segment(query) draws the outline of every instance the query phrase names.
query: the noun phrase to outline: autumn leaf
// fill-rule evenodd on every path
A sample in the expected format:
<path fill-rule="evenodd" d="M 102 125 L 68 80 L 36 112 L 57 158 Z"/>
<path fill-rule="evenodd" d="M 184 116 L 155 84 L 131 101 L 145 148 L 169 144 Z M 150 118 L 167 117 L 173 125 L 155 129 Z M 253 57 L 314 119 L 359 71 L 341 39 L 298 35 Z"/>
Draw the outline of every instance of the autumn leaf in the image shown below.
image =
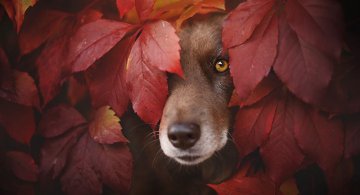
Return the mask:
<path fill-rule="evenodd" d="M 6 153 L 6 159 L 7 163 L 11 168 L 12 172 L 14 173 L 16 177 L 23 180 L 32 182 L 36 182 L 38 178 L 38 174 L 39 172 L 38 168 L 33 159 L 30 155 L 22 152 L 16 151 L 10 151 Z"/>
<path fill-rule="evenodd" d="M 45 140 L 44 144 L 41 150 L 39 170 L 40 170 L 40 177 L 39 179 L 42 186 L 47 186 L 50 181 L 57 179 L 63 172 L 65 165 L 66 167 L 71 150 L 76 144 L 78 142 L 77 140 L 83 133 L 81 126 L 66 131 L 67 133 L 60 137 L 53 139 Z M 49 134 L 45 132 L 42 134 Z"/>
<path fill-rule="evenodd" d="M 101 144 L 112 144 L 118 142 L 128 142 L 128 140 L 123 136 L 121 132 L 122 128 L 120 125 L 120 120 L 111 109 L 109 106 L 103 106 L 98 109 L 95 114 L 94 119 L 90 122 L 89 127 L 89 132 L 91 137 L 97 142 Z"/>
<path fill-rule="evenodd" d="M 98 59 L 106 53 L 120 41 L 125 35 L 129 31 L 134 27 L 126 23 L 103 19 L 100 19 L 93 22 L 91 22 L 80 27 L 73 36 L 70 37 L 69 52 L 70 53 L 69 60 L 71 60 L 73 72 L 84 71 Z"/>
<path fill-rule="evenodd" d="M 19 34 L 19 42 L 21 54 L 26 54 L 32 51 L 37 48 L 47 40 L 52 37 L 59 33 L 66 23 L 66 21 L 70 14 L 54 10 L 50 10 L 40 9 L 39 7 L 35 7 L 35 8 L 29 11 L 28 15 L 25 19 L 22 27 Z M 41 20 L 38 19 L 41 18 Z"/>
<path fill-rule="evenodd" d="M 316 104 L 325 93 L 330 81 L 335 62 L 339 60 L 340 53 L 342 46 L 342 33 L 341 14 L 338 3 L 334 2 L 320 1 L 304 1 L 292 0 L 284 2 L 269 0 L 263 1 L 256 0 L 244 2 L 230 13 L 223 26 L 223 44 L 226 49 L 230 49 L 229 53 L 230 57 L 231 67 L 235 88 L 240 98 L 246 98 L 260 81 L 269 71 L 272 66 L 276 73 L 289 90 L 304 101 L 308 103 Z M 261 24 L 265 24 L 273 17 L 274 24 L 270 25 L 264 36 L 258 36 L 257 33 L 261 28 Z M 279 31 L 279 47 L 276 46 L 277 42 L 277 31 Z M 245 62 L 236 56 L 250 56 L 245 58 Z M 277 19 L 279 24 L 276 24 Z"/>
<path fill-rule="evenodd" d="M 70 46 L 75 46 L 77 42 L 71 42 L 71 38 L 80 26 L 97 20 L 102 16 L 95 12 L 90 10 L 79 15 L 72 15 L 68 17 L 66 24 L 64 24 L 62 32 L 55 35 L 48 40 L 36 62 L 37 66 L 37 70 L 39 75 L 39 84 L 40 90 L 44 100 L 44 104 L 46 104 L 56 95 L 57 95 L 62 85 L 71 74 L 73 70 L 72 64 L 79 61 L 75 61 L 73 58 L 82 53 L 73 53 L 69 52 Z M 84 63 L 91 63 L 91 59 L 87 59 Z M 80 52 L 76 48 L 72 48 L 74 52 Z M 84 64 L 85 68 L 90 64 Z M 83 47 L 79 47 L 79 49 L 86 49 Z"/>
<path fill-rule="evenodd" d="M 155 15 L 152 17 L 159 19 L 170 21 L 173 21 L 174 18 L 178 18 L 183 13 L 185 9 L 190 7 L 195 3 L 199 2 L 198 1 L 188 0 L 171 0 L 167 1 L 155 1 L 154 10 L 152 15 Z"/>
<path fill-rule="evenodd" d="M 280 39 L 279 44 L 278 55 L 274 64 L 274 69 L 276 73 L 282 81 L 292 92 L 306 102 L 311 103 L 317 102 L 324 94 L 326 89 L 329 84 L 333 71 L 334 65 L 339 56 L 342 47 L 341 24 L 339 15 L 341 15 L 337 1 L 302 1 L 292 0 L 285 3 L 285 11 L 286 19 L 281 17 L 279 24 Z M 311 31 L 307 31 L 303 29 L 311 29 Z"/>
<path fill-rule="evenodd" d="M 62 125 L 61 130 L 63 133 L 59 135 L 52 133 L 51 125 L 45 126 L 42 131 L 42 135 L 49 135 L 48 139 L 46 139 L 41 151 L 40 176 L 43 186 L 56 179 L 60 179 L 63 191 L 68 194 L 77 194 L 81 193 L 96 194 L 101 194 L 103 185 L 107 185 L 118 193 L 127 193 L 130 186 L 132 167 L 132 159 L 129 150 L 125 144 L 120 143 L 109 145 L 98 144 L 93 140 L 89 134 L 90 128 L 94 128 L 94 121 L 89 124 L 84 124 L 73 127 L 69 125 Z M 65 106 L 61 106 L 50 109 L 41 122 L 52 121 L 53 124 L 65 123 L 80 124 L 80 121 L 76 120 L 72 122 L 73 118 L 77 118 L 79 114 L 75 109 Z M 67 118 L 60 118 L 51 113 L 56 113 L 60 109 L 63 113 L 67 112 Z M 102 123 L 106 124 L 106 121 L 100 121 L 104 118 L 101 116 L 96 119 L 98 123 Z M 112 125 L 106 127 L 112 128 Z M 99 115 L 103 115 L 100 111 Z M 102 129 L 108 131 L 109 129 Z"/>
<path fill-rule="evenodd" d="M 86 122 L 85 118 L 72 107 L 64 104 L 60 104 L 47 110 L 43 113 L 42 118 L 39 124 L 39 130 L 42 136 L 49 138 L 55 137 L 63 134 L 70 130 L 86 123 Z"/>
<path fill-rule="evenodd" d="M 358 76 L 360 73 L 360 66 L 358 66 L 359 57 L 358 53 L 352 53 L 351 54 L 343 55 L 340 64 L 335 68 L 333 76 L 331 81 L 327 89 L 326 93 L 319 101 L 316 105 L 320 107 L 321 109 L 334 114 L 349 114 L 358 113 L 360 110 L 360 88 L 354 86 L 360 85 L 360 77 Z M 353 40 L 354 43 L 350 44 L 358 44 L 359 41 Z M 354 51 L 356 51 L 356 47 L 350 48 Z"/>
<path fill-rule="evenodd" d="M 153 5 L 154 7 L 155 0 L 134 0 L 135 2 L 135 7 L 139 17 L 141 21 L 142 21 L 146 20 L 153 10 Z"/>
<path fill-rule="evenodd" d="M 130 187 L 132 163 L 130 152 L 127 148 L 122 145 L 116 145 L 112 146 L 100 145 L 94 142 L 86 132 L 80 139 L 77 144 L 73 149 L 72 154 L 68 160 L 68 168 L 64 170 L 64 174 L 61 178 L 62 188 L 66 193 L 73 194 L 81 194 L 85 193 L 90 194 L 100 194 L 102 191 L 102 185 L 101 181 L 119 193 L 127 193 Z"/>
<path fill-rule="evenodd" d="M 116 0 L 117 9 L 119 10 L 120 17 L 122 18 L 127 12 L 133 8 L 135 4 L 135 0 Z"/>
<path fill-rule="evenodd" d="M 249 107 L 244 107 L 238 111 L 235 120 L 233 137 L 238 148 L 239 152 L 242 156 L 245 156 L 264 144 L 268 137 L 271 132 L 277 105 L 272 102 L 270 102 L 274 95 L 268 95 L 270 96 L 265 98 L 261 101 Z"/>
<path fill-rule="evenodd" d="M 35 121 L 33 109 L 31 108 L 32 106 L 39 107 L 39 102 L 37 89 L 33 80 L 27 73 L 17 71 L 10 69 L 10 65 L 4 51 L 0 48 L 0 68 L 1 72 L 0 87 L 0 125 L 4 128 L 11 138 L 23 144 L 29 144 L 32 137 L 35 132 Z"/>
<path fill-rule="evenodd" d="M 167 82 L 167 78 L 165 73 L 159 70 L 154 67 L 142 62 L 139 45 L 135 44 L 131 51 L 133 54 L 130 53 L 129 64 L 132 63 L 132 68 L 128 69 L 127 74 L 126 81 L 128 88 L 129 96 L 134 110 L 145 122 L 155 126 L 160 119 L 162 112 L 167 96 L 168 91 Z"/>
<path fill-rule="evenodd" d="M 300 169 L 302 163 L 305 157 L 296 142 L 293 130 L 296 125 L 298 125 L 294 119 L 298 113 L 296 112 L 297 100 L 293 97 L 285 93 L 278 92 L 280 96 L 275 96 L 270 103 L 276 105 L 276 112 L 272 124 L 272 128 L 268 139 L 264 145 L 260 149 L 260 153 L 264 161 L 266 167 L 267 173 L 270 177 L 276 184 L 280 184 Z"/>
<path fill-rule="evenodd" d="M 229 56 L 243 56 L 242 58 L 236 57 L 230 59 L 231 68 L 230 69 L 233 80 L 239 99 L 242 100 L 248 97 L 264 77 L 268 75 L 270 71 L 275 58 L 277 53 L 278 32 L 276 15 L 270 16 L 260 24 L 254 32 L 252 37 L 242 44 L 233 48 L 229 49 Z"/>
<path fill-rule="evenodd" d="M 85 79 L 82 77 L 76 78 L 78 77 L 72 76 L 68 79 L 68 85 L 67 96 L 70 103 L 73 106 L 79 103 L 87 97 L 88 93 L 88 87 L 87 87 Z"/>
<path fill-rule="evenodd" d="M 14 90 L 15 86 L 13 76 L 13 72 L 7 56 L 4 50 L 0 46 L 0 87 L 2 92 L 3 90 L 6 94 L 6 91 L 10 91 Z"/>
<path fill-rule="evenodd" d="M 242 101 L 237 97 L 237 100 L 235 100 L 239 103 L 236 105 L 245 106 L 249 106 L 254 104 L 258 102 L 268 95 L 273 91 L 278 88 L 281 87 L 281 83 L 278 79 L 274 74 L 271 73 L 261 81 L 252 92 L 246 99 Z"/>
<path fill-rule="evenodd" d="M 345 158 L 349 158 L 348 159 L 359 154 L 360 154 L 360 145 L 358 140 L 360 139 L 360 122 L 358 114 L 353 116 L 350 116 L 350 117 L 344 120 L 345 126 L 345 151 L 344 149 Z"/>
<path fill-rule="evenodd" d="M 33 79 L 28 73 L 15 70 L 12 70 L 6 55 L 4 51 L 0 48 L 0 68 L 1 72 L 0 74 L 2 78 L 0 80 L 0 97 L 12 102 L 27 106 L 33 106 L 39 108 L 39 102 L 38 91 Z"/>
<path fill-rule="evenodd" d="M 231 12 L 225 21 L 223 25 L 223 33 L 222 40 L 225 50 L 239 45 L 243 43 L 250 38 L 253 33 L 255 29 L 261 22 L 265 16 L 270 10 L 274 3 L 274 0 L 252 0 L 254 1 L 249 1 L 242 3 L 235 9 Z"/>
<path fill-rule="evenodd" d="M 238 173 L 228 180 L 224 182 L 217 185 L 213 184 L 207 184 L 211 187 L 216 191 L 218 195 L 236 195 L 240 194 L 259 195 L 271 195 L 276 194 L 277 191 L 274 184 L 272 183 L 270 179 L 265 176 L 249 177 L 247 177 L 243 176 L 242 172 L 238 172 Z"/>
<path fill-rule="evenodd" d="M 9 102 L 4 100 L 0 97 L 0 125 L 4 127 L 6 131 L 10 136 L 10 137 L 19 142 L 25 144 L 29 144 L 32 137 L 35 131 L 35 122 L 33 110 L 31 107 L 21 105 Z"/>
<path fill-rule="evenodd" d="M 284 21 L 281 21 L 280 35 L 278 55 L 274 65 L 274 71 L 286 86 L 295 94 L 302 98 L 306 102 L 317 102 L 320 97 L 325 93 L 325 90 L 330 81 L 333 67 L 333 61 L 318 51 L 313 47 L 296 36 L 296 35 Z"/>
<path fill-rule="evenodd" d="M 295 139 L 302 150 L 307 156 L 319 164 L 320 167 L 325 171 L 332 171 L 340 161 L 343 155 L 344 145 L 344 138 L 343 127 L 341 121 L 337 119 L 329 119 L 325 116 L 317 111 L 309 108 L 303 104 L 298 104 L 296 109 L 297 117 L 293 117 L 294 127 Z"/>
<path fill-rule="evenodd" d="M 286 3 L 285 6 L 286 19 L 292 30 L 297 34 L 298 38 L 316 47 L 318 50 L 327 54 L 329 58 L 338 61 L 341 53 L 343 42 L 342 35 L 343 37 L 342 11 L 340 6 L 337 1 L 333 1 L 321 0 L 315 1 L 307 0 L 303 1 L 299 0 L 291 0 Z M 306 22 L 302 22 L 305 20 Z"/>
<path fill-rule="evenodd" d="M 350 183 L 352 183 L 351 179 L 357 174 L 353 171 L 355 171 L 354 163 L 355 162 L 350 159 L 342 159 L 342 161 L 338 163 L 334 169 L 325 172 L 326 179 L 328 188 L 329 194 L 335 195 L 340 194 L 352 194 L 351 189 L 353 184 Z"/>
<path fill-rule="evenodd" d="M 215 12 L 220 12 L 225 10 L 224 0 L 205 0 L 203 1 L 198 1 L 193 3 L 193 5 L 192 5 L 182 12 L 178 19 L 176 21 L 176 29 L 180 29 L 181 26 L 183 22 L 197 14 L 205 14 Z"/>
<path fill-rule="evenodd" d="M 346 45 L 343 40 L 342 8 L 349 17 L 343 2 L 320 0 L 315 1 L 307 0 L 225 0 L 227 10 L 224 10 L 224 0 L 128 0 L 94 1 L 90 0 L 72 1 L 40 1 L 35 7 L 36 0 L 21 1 L 3 0 L 0 4 L 1 37 L 0 64 L 0 193 L 11 194 L 61 193 L 70 194 L 100 194 L 105 193 L 128 194 L 132 181 L 133 169 L 137 174 L 158 172 L 158 166 L 144 172 L 137 166 L 133 168 L 132 157 L 128 146 L 136 147 L 138 136 L 132 143 L 123 135 L 119 119 L 126 112 L 136 112 L 145 124 L 155 127 L 161 118 L 163 107 L 168 96 L 168 74 L 184 75 L 181 68 L 179 39 L 176 33 L 181 30 L 183 22 L 196 15 L 223 12 L 227 17 L 224 22 L 222 34 L 223 54 L 229 55 L 230 71 L 235 86 L 230 106 L 239 106 L 234 123 L 232 137 L 243 159 L 240 163 L 236 175 L 220 184 L 210 186 L 220 194 L 279 194 L 318 193 L 317 188 L 327 182 L 326 191 L 330 194 L 357 194 L 350 190 L 356 187 L 356 181 L 360 149 L 359 116 L 360 106 L 358 52 L 358 42 L 353 21 L 346 20 L 348 31 Z M 316 176 L 307 177 L 301 174 L 315 171 L 311 167 L 315 167 Z M 131 122 L 127 114 L 121 121 L 123 125 Z M 155 182 L 166 189 L 174 186 L 160 184 L 161 179 Z M 202 16 L 210 20 L 209 14 Z M 129 110 L 129 101 L 133 109 Z"/>
<path fill-rule="evenodd" d="M 136 41 L 134 47 L 140 47 L 141 56 L 143 63 L 146 63 L 159 69 L 159 70 L 177 74 L 181 77 L 183 74 L 180 63 L 180 52 L 179 39 L 175 32 L 175 30 L 169 22 L 163 21 L 158 21 L 150 24 L 145 25 L 140 36 Z M 132 54 L 131 52 L 129 58 L 132 59 L 133 52 Z M 132 63 L 127 65 L 131 68 Z"/>
<path fill-rule="evenodd" d="M 159 121 L 161 116 L 163 107 L 165 103 L 168 91 L 167 86 L 167 78 L 165 72 L 161 72 L 166 71 L 182 75 L 182 70 L 180 64 L 180 62 L 178 37 L 176 36 L 174 28 L 167 22 L 163 21 L 157 21 L 157 22 L 145 25 L 143 31 L 132 47 L 128 59 L 127 66 L 126 81 L 131 102 L 132 102 L 134 111 L 147 123 L 154 125 Z"/>
<path fill-rule="evenodd" d="M 96 64 L 90 68 L 87 72 L 86 76 L 89 88 L 92 104 L 94 108 L 98 108 L 105 105 L 110 105 L 119 117 L 125 112 L 128 107 L 129 101 L 129 97 L 126 85 L 126 66 L 127 58 L 130 52 L 130 50 L 135 40 L 131 38 L 126 38 L 120 42 Z"/>
<path fill-rule="evenodd" d="M 39 102 L 38 91 L 34 82 L 33 78 L 26 73 L 25 72 L 13 71 L 14 87 L 13 91 L 8 91 L 8 93 L 4 92 L 4 93 L 0 91 L 0 96 L 4 98 L 9 101 L 23 105 L 28 106 L 40 107 L 39 106 Z"/>
<path fill-rule="evenodd" d="M 280 187 L 280 191 L 285 195 L 295 195 L 300 194 L 295 178 L 290 178 L 292 179 L 289 179 L 283 183 L 282 183 Z"/>
<path fill-rule="evenodd" d="M 234 9 L 241 3 L 245 2 L 245 0 L 225 0 L 225 5 L 226 11 L 230 11 Z"/>
<path fill-rule="evenodd" d="M 16 0 L 5 0 L 0 2 L 4 7 L 9 17 L 15 24 L 18 33 L 20 29 L 23 22 L 25 13 L 29 7 L 33 6 L 36 4 L 37 0 L 24 0 L 20 1 Z"/>

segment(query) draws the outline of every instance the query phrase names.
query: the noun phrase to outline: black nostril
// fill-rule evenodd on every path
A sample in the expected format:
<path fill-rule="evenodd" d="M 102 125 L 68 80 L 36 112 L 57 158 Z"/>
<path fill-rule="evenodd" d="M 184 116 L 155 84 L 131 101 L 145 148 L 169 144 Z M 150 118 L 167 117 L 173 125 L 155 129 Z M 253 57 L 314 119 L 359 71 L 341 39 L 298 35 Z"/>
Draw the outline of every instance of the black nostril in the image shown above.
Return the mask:
<path fill-rule="evenodd" d="M 171 125 L 168 130 L 168 137 L 170 141 L 175 147 L 183 149 L 187 149 L 193 146 L 197 142 L 200 137 L 200 127 L 198 124 L 192 123 L 176 123 L 172 125 Z"/>

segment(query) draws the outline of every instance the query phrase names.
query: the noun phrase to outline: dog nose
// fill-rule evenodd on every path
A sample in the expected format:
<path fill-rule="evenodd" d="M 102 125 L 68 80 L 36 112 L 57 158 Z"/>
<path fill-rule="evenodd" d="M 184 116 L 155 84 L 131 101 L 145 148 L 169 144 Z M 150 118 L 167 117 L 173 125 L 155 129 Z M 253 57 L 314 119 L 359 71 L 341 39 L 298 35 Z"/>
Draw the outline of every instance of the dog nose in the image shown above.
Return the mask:
<path fill-rule="evenodd" d="M 174 146 L 181 149 L 187 149 L 193 146 L 199 140 L 200 136 L 200 127 L 198 124 L 192 123 L 176 123 L 172 125 L 171 125 L 168 130 L 168 137 L 173 146 Z"/>

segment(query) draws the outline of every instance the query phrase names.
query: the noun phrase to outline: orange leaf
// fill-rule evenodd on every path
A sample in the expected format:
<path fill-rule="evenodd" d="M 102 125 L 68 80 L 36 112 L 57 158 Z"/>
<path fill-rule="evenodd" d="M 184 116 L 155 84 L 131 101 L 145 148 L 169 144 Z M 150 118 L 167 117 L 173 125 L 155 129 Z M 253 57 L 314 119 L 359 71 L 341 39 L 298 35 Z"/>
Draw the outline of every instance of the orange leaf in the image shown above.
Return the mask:
<path fill-rule="evenodd" d="M 300 194 L 300 193 L 297 187 L 296 180 L 294 178 L 290 178 L 292 179 L 289 179 L 283 183 L 280 187 L 280 191 L 285 195 L 296 195 Z"/>
<path fill-rule="evenodd" d="M 38 1 L 36 0 L 20 0 L 22 1 L 16 0 L 5 0 L 0 2 L 4 7 L 10 19 L 16 24 L 16 29 L 18 33 L 20 29 L 23 22 L 25 13 L 28 8 L 34 5 Z"/>
<path fill-rule="evenodd" d="M 179 29 L 184 21 L 188 19 L 197 14 L 206 14 L 212 12 L 218 12 L 224 10 L 225 10 L 225 8 L 224 1 L 218 0 L 204 0 L 206 1 L 202 1 L 194 3 L 194 5 L 185 10 L 176 21 L 176 29 Z"/>
<path fill-rule="evenodd" d="M 116 116 L 114 111 L 112 110 L 111 110 L 110 106 L 103 106 L 96 111 L 95 116 L 92 122 L 90 123 L 89 127 L 89 131 L 91 136 L 96 142 L 104 144 L 111 144 L 117 142 L 128 142 L 128 141 L 123 135 L 121 131 L 122 128 L 119 123 L 120 119 Z"/>

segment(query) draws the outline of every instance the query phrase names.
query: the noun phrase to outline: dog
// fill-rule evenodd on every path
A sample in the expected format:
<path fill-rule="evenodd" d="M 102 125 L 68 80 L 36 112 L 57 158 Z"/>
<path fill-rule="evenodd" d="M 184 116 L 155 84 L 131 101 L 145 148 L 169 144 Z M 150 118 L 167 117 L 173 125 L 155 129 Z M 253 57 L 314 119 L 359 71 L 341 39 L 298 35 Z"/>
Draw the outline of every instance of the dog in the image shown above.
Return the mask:
<path fill-rule="evenodd" d="M 230 113 L 228 107 L 229 102 L 233 88 L 232 80 L 230 76 L 228 58 L 223 52 L 221 40 L 222 24 L 224 17 L 223 15 L 218 15 L 208 18 L 188 22 L 179 33 L 181 52 L 180 52 L 182 68 L 184 72 L 184 79 L 172 74 L 169 79 L 169 86 L 170 94 L 164 108 L 159 131 L 160 144 L 164 154 L 181 164 L 186 165 L 195 165 L 204 161 L 209 158 L 226 145 L 230 124 Z"/>
<path fill-rule="evenodd" d="M 128 129 L 124 132 L 130 141 L 130 146 L 134 159 L 134 178 L 131 194 L 216 194 L 213 190 L 206 186 L 207 183 L 218 183 L 228 178 L 235 172 L 239 159 L 235 146 L 229 138 L 229 133 L 232 122 L 232 115 L 228 105 L 233 89 L 232 81 L 229 70 L 228 58 L 222 48 L 221 36 L 224 14 L 214 14 L 195 17 L 186 22 L 178 33 L 180 40 L 180 61 L 184 74 L 183 78 L 172 74 L 168 75 L 169 96 L 165 105 L 159 127 L 158 136 L 159 140 L 153 140 L 152 131 L 148 126 L 144 131 L 144 125 L 138 125 L 142 122 L 131 112 L 124 115 L 122 122 L 123 129 Z"/>

